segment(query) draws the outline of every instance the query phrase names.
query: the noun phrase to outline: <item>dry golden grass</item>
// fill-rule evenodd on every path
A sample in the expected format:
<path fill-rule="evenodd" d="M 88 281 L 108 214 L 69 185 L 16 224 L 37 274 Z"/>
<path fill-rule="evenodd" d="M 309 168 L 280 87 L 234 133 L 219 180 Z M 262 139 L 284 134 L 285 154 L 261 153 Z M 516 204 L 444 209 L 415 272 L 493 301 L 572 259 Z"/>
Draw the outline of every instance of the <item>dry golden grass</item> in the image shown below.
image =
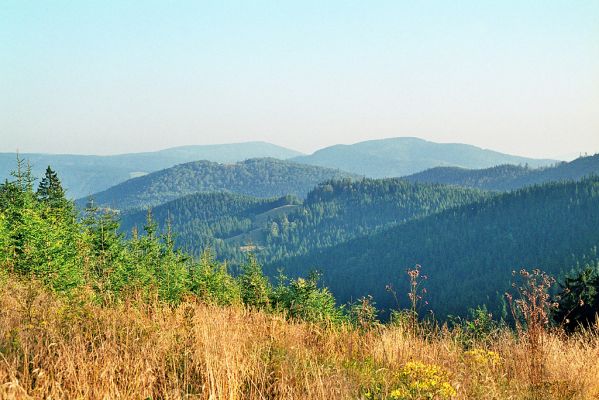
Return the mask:
<path fill-rule="evenodd" d="M 0 285 L 0 399 L 48 398 L 55 399 L 158 399 L 359 399 L 367 389 L 378 387 L 383 394 L 393 390 L 395 373 L 410 360 L 439 366 L 448 372 L 448 378 L 460 399 L 599 399 L 599 336 L 589 333 L 568 338 L 552 334 L 545 337 L 543 343 L 543 383 L 531 389 L 527 347 L 507 331 L 487 349 L 497 353 L 500 358 L 497 362 L 485 362 L 462 349 L 456 332 L 442 331 L 426 339 L 411 335 L 400 327 L 381 327 L 366 333 L 347 327 L 321 327 L 304 323 L 291 323 L 279 316 L 234 307 L 222 308 L 187 302 L 176 308 L 132 302 L 118 306 L 100 307 L 78 299 L 60 300 L 33 284 L 10 281 Z"/>

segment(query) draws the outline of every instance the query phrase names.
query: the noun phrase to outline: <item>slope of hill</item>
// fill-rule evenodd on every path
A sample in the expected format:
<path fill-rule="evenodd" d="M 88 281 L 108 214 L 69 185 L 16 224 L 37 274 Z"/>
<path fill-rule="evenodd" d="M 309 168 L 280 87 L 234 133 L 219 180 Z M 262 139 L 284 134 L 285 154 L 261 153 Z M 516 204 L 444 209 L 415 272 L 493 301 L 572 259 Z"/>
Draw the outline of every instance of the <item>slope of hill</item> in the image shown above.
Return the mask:
<path fill-rule="evenodd" d="M 263 218 L 277 210 L 293 208 L 300 201 L 296 198 L 287 196 L 276 199 L 267 199 L 241 195 L 233 193 L 197 193 L 185 196 L 160 205 L 152 209 L 152 218 L 162 230 L 166 229 L 169 222 L 171 229 L 174 233 L 176 245 L 190 254 L 199 255 L 208 247 L 217 254 L 226 254 L 230 256 L 237 251 L 236 259 L 240 259 L 242 255 L 237 246 L 228 246 L 227 243 L 230 239 L 240 235 L 245 235 L 265 225 Z M 121 217 L 121 230 L 125 232 L 131 232 L 133 228 L 142 230 L 147 220 L 147 211 L 125 212 Z"/>
<path fill-rule="evenodd" d="M 502 191 L 516 189 L 526 186 L 552 181 L 577 180 L 587 176 L 599 174 L 599 153 L 593 156 L 582 157 L 570 162 L 563 162 L 551 167 L 535 169 L 520 166 L 506 165 L 476 170 L 453 167 L 437 167 L 405 177 L 406 180 L 413 182 L 450 184 L 460 186 Z"/>
<path fill-rule="evenodd" d="M 583 260 L 598 259 L 597 247 L 599 243 L 599 176 L 576 182 L 549 183 L 491 197 L 481 201 L 408 222 L 374 235 L 364 236 L 332 248 L 314 252 L 304 257 L 282 260 L 269 266 L 269 273 L 274 274 L 278 267 L 285 267 L 285 271 L 292 276 L 318 266 L 324 273 L 324 280 L 341 302 L 372 293 L 380 306 L 387 308 L 396 306 L 392 296 L 384 290 L 386 284 L 396 285 L 400 300 L 406 300 L 407 288 L 399 283 L 405 281 L 405 269 L 418 263 L 429 278 L 426 284 L 428 290 L 427 299 L 436 315 L 464 314 L 468 308 L 485 303 L 495 311 L 501 309 L 501 297 L 509 287 L 510 272 L 522 267 L 539 268 L 557 276 Z"/>
<path fill-rule="evenodd" d="M 337 170 L 268 158 L 252 159 L 232 164 L 223 164 L 206 161 L 199 161 L 177 165 L 177 166 L 128 180 L 92 196 L 96 204 L 122 210 L 133 208 L 141 208 L 158 205 L 182 196 L 198 192 L 212 192 L 223 191 L 265 198 L 283 196 L 288 194 L 303 197 L 318 183 L 334 178 L 349 177 L 350 174 Z M 88 199 L 84 198 L 77 201 L 78 206 L 84 206 Z"/>
<path fill-rule="evenodd" d="M 534 167 L 549 165 L 555 162 L 554 160 L 533 159 L 505 154 L 465 144 L 454 144 L 436 143 L 410 137 L 400 137 L 387 139 L 367 141 L 349 145 L 336 145 L 322 149 L 311 155 L 294 157 L 294 161 L 309 164 L 340 169 L 369 177 L 396 177 L 408 175 L 438 166 L 455 166 L 465 168 L 485 168 L 503 164 L 527 164 Z"/>
<path fill-rule="evenodd" d="M 70 198 L 79 198 L 108 188 L 116 184 L 137 176 L 171 167 L 178 164 L 192 161 L 203 160 L 218 162 L 235 162 L 258 157 L 269 157 L 285 159 L 300 155 L 301 153 L 265 142 L 248 142 L 231 144 L 213 145 L 185 146 L 172 148 L 154 152 L 134 153 L 109 156 L 54 154 L 20 154 L 21 159 L 30 161 L 33 168 L 33 174 L 37 176 L 42 175 L 45 168 L 49 165 L 59 173 Z M 8 178 L 10 172 L 14 167 L 17 153 L 0 153 L 0 179 Z"/>
<path fill-rule="evenodd" d="M 236 262 L 244 258 L 243 251 L 252 250 L 260 260 L 270 261 L 293 255 L 300 255 L 316 249 L 332 246 L 361 235 L 370 234 L 382 229 L 452 207 L 473 202 L 488 197 L 486 193 L 475 190 L 436 185 L 413 184 L 397 179 L 374 180 L 370 179 L 351 180 L 347 179 L 322 183 L 309 193 L 303 204 L 289 197 L 276 200 L 218 193 L 190 195 L 158 206 L 153 211 L 153 216 L 163 229 L 169 216 L 173 231 L 177 233 L 176 244 L 194 255 L 199 255 L 206 245 L 212 247 L 220 258 Z M 143 227 L 146 213 L 139 211 L 123 215 L 123 227 L 127 232 L 132 226 Z"/>
<path fill-rule="evenodd" d="M 302 206 L 293 212 L 270 220 L 267 229 L 264 248 L 257 254 L 260 259 L 268 262 L 295 255 L 301 255 L 316 249 L 330 247 L 362 235 L 370 235 L 382 229 L 439 212 L 452 207 L 471 203 L 490 196 L 485 192 L 441 185 L 412 184 L 399 179 L 362 179 L 360 180 L 337 180 L 323 183 L 310 192 Z"/>

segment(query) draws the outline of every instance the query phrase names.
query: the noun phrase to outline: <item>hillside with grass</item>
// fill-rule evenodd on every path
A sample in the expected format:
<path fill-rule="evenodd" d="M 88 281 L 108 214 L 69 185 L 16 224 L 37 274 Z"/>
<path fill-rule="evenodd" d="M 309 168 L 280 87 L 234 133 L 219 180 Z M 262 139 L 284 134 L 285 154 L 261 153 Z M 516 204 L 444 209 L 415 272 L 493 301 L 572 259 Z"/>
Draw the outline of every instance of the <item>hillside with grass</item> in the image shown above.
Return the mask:
<path fill-rule="evenodd" d="M 0 281 L 0 347 L 3 361 L 0 365 L 0 399 L 52 398 L 117 398 L 226 399 L 241 398 L 251 400 L 274 399 L 308 400 L 353 399 L 397 400 L 402 399 L 490 399 L 509 400 L 542 399 L 546 400 L 595 399 L 599 393 L 599 367 L 596 355 L 599 350 L 599 337 L 595 330 L 566 337 L 556 333 L 543 333 L 542 346 L 533 351 L 525 332 L 519 337 L 505 327 L 493 327 L 485 334 L 464 328 L 449 330 L 422 327 L 416 334 L 403 323 L 376 326 L 324 325 L 287 319 L 284 315 L 237 305 L 221 306 L 189 299 L 173 307 L 160 302 L 144 301 L 132 295 L 126 302 L 103 305 L 87 300 L 82 294 L 71 300 L 50 292 L 37 284 L 8 278 Z M 541 362 L 533 362 L 532 354 L 541 353 Z"/>

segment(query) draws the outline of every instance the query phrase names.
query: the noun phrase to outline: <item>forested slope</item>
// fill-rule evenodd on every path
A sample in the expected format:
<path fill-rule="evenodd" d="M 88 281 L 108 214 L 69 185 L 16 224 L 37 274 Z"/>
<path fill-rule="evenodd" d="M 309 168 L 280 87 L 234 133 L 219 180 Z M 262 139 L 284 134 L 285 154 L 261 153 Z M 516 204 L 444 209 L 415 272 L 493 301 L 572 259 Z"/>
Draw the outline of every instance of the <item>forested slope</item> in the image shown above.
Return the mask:
<path fill-rule="evenodd" d="M 227 239 L 243 234 L 247 234 L 267 224 L 263 223 L 257 224 L 260 216 L 272 210 L 299 203 L 299 199 L 289 196 L 271 199 L 267 199 L 222 192 L 220 193 L 198 193 L 185 196 L 160 205 L 151 210 L 151 216 L 162 230 L 171 229 L 176 245 L 188 253 L 199 257 L 208 247 L 221 258 L 234 259 L 238 261 L 246 259 L 239 248 L 239 244 L 228 244 Z M 124 213 L 120 219 L 123 232 L 130 233 L 134 229 L 141 231 L 146 223 L 147 217 L 147 211 L 140 211 Z"/>
<path fill-rule="evenodd" d="M 474 202 L 490 195 L 481 191 L 437 185 L 413 184 L 400 179 L 373 179 L 347 180 L 326 181 L 308 194 L 303 206 L 293 212 L 274 219 L 269 222 L 265 248 L 258 254 L 262 260 L 269 261 L 306 253 L 315 249 L 333 246 L 359 236 L 373 234 L 379 230 L 411 220 L 416 219 L 453 207 Z"/>
<path fill-rule="evenodd" d="M 506 191 L 520 188 L 531 185 L 553 181 L 576 180 L 592 175 L 599 175 L 599 154 L 592 156 L 582 157 L 570 162 L 560 163 L 554 166 L 535 169 L 525 166 L 503 165 L 485 169 L 476 170 L 452 167 L 437 167 L 405 177 L 408 181 L 415 182 L 447 184 L 491 190 Z"/>
<path fill-rule="evenodd" d="M 223 164 L 206 161 L 198 161 L 179 165 L 140 177 L 134 178 L 91 196 L 96 204 L 122 210 L 154 206 L 192 193 L 224 191 L 246 195 L 267 198 L 284 196 L 289 194 L 302 197 L 318 183 L 334 178 L 347 177 L 352 175 L 337 170 L 300 164 L 269 158 L 259 158 L 231 164 Z M 87 198 L 76 201 L 80 208 L 86 204 Z"/>
<path fill-rule="evenodd" d="M 554 183 L 531 187 L 493 197 L 406 223 L 374 235 L 364 236 L 334 247 L 314 252 L 306 256 L 282 260 L 269 266 L 269 272 L 273 275 L 279 266 L 292 275 L 317 267 L 324 272 L 324 283 L 330 287 L 341 302 L 367 294 L 373 294 L 380 305 L 386 308 L 395 306 L 392 296 L 385 289 L 386 284 L 397 285 L 404 277 L 406 268 L 419 264 L 423 265 L 423 273 L 429 276 L 427 300 L 437 315 L 464 314 L 467 309 L 486 302 L 494 311 L 501 307 L 500 299 L 509 286 L 510 272 L 521 267 L 540 268 L 555 275 L 567 271 L 577 263 L 589 259 L 596 259 L 599 242 L 599 177 L 593 177 L 578 182 Z M 397 290 L 400 300 L 406 300 L 406 287 L 400 285 Z"/>
<path fill-rule="evenodd" d="M 252 249 L 260 260 L 270 261 L 293 255 L 304 254 L 312 250 L 332 246 L 361 235 L 371 234 L 381 229 L 446 209 L 485 198 L 489 195 L 478 190 L 457 188 L 440 185 L 412 184 L 399 179 L 376 180 L 372 179 L 345 179 L 330 181 L 320 184 L 309 193 L 303 204 L 291 197 L 276 199 L 261 199 L 231 194 L 217 193 L 191 195 L 157 206 L 153 211 L 153 216 L 163 228 L 170 217 L 173 232 L 177 232 L 176 243 L 191 254 L 200 255 L 206 245 L 213 248 L 219 258 L 239 261 L 245 258 L 241 251 Z M 128 231 L 134 226 L 142 228 L 145 220 L 145 211 L 132 212 L 122 216 L 123 228 Z"/>

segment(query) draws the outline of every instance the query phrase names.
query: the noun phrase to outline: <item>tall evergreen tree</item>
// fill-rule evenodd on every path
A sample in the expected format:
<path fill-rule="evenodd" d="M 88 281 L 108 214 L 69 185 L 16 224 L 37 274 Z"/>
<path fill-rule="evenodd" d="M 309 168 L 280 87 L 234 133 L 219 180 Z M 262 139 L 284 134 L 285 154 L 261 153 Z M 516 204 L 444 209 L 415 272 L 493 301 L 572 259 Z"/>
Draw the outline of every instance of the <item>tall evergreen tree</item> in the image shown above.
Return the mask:
<path fill-rule="evenodd" d="M 271 291 L 271 287 L 268 279 L 263 273 L 262 268 L 253 254 L 249 254 L 248 257 L 247 262 L 241 266 L 242 273 L 239 277 L 239 281 L 241 289 L 241 296 L 245 304 L 259 308 L 265 308 L 269 306 L 270 302 L 269 298 Z"/>
<path fill-rule="evenodd" d="M 65 205 L 65 192 L 63 188 L 56 172 L 52 170 L 50 166 L 48 166 L 45 172 L 45 176 L 41 181 L 38 188 L 37 193 L 38 198 L 42 201 L 45 202 L 53 208 L 58 208 Z"/>

